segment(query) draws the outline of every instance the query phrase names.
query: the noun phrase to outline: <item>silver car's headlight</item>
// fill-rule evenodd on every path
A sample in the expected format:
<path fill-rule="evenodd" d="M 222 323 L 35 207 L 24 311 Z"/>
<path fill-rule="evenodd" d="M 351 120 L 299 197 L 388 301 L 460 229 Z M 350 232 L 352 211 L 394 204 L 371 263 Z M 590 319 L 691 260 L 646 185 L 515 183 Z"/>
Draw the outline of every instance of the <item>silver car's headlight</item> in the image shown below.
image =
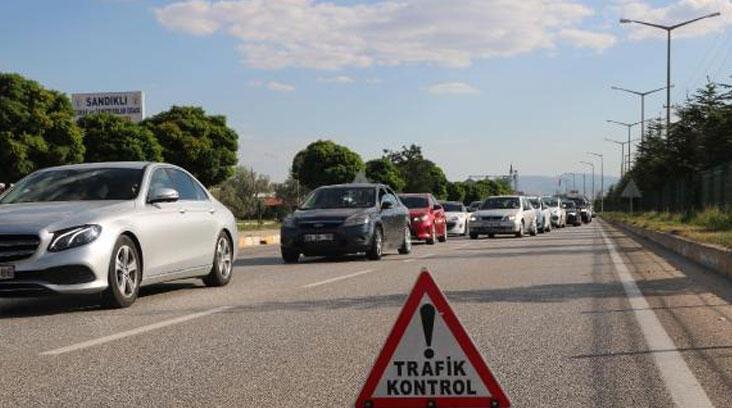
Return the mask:
<path fill-rule="evenodd" d="M 48 248 L 48 251 L 53 252 L 57 252 L 85 245 L 91 243 L 101 235 L 102 227 L 98 225 L 84 225 L 55 232 L 52 240 Z"/>
<path fill-rule="evenodd" d="M 469 217 L 469 221 L 473 222 L 478 220 L 478 218 L 474 215 L 472 215 Z"/>
<path fill-rule="evenodd" d="M 343 222 L 343 226 L 356 226 L 368 224 L 370 220 L 369 215 L 355 215 L 346 219 L 344 223 Z"/>

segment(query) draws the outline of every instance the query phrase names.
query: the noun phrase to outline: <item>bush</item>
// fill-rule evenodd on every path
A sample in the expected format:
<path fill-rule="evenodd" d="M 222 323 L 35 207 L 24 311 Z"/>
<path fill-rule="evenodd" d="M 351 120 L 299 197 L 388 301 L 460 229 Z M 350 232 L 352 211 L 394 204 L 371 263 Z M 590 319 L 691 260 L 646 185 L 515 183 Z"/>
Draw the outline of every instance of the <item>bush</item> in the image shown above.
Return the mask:
<path fill-rule="evenodd" d="M 692 217 L 691 223 L 712 231 L 717 231 L 732 230 L 732 211 L 727 210 L 727 211 L 716 208 L 708 208 Z"/>

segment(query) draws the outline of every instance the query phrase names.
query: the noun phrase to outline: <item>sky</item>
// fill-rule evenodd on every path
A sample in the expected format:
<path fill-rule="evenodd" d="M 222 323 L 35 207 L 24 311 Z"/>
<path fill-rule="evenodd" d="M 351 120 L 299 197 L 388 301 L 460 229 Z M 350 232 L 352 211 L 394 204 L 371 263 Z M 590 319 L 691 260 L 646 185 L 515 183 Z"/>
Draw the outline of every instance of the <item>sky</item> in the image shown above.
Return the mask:
<path fill-rule="evenodd" d="M 4 0 L 0 2 L 0 71 L 20 73 L 64 93 L 137 90 L 144 91 L 147 117 L 175 105 L 201 105 L 211 114 L 223 114 L 240 136 L 239 162 L 281 182 L 287 175 L 294 154 L 317 139 L 329 139 L 355 150 L 366 160 L 380 157 L 383 150 L 413 144 L 421 145 L 426 156 L 442 167 L 450 180 L 462 180 L 471 175 L 506 175 L 511 164 L 522 174 L 555 176 L 562 173 L 588 171 L 582 160 L 594 161 L 587 151 L 605 154 L 605 174 L 618 175 L 621 149 L 604 138 L 626 139 L 626 129 L 606 122 L 607 118 L 630 123 L 640 120 L 639 98 L 609 89 L 614 85 L 643 91 L 665 86 L 666 48 L 664 31 L 618 23 L 620 16 L 668 24 L 718 11 L 723 14 L 673 31 L 672 100 L 676 104 L 708 80 L 726 81 L 732 73 L 732 3 L 728 0 L 613 0 L 605 1 L 571 0 L 243 0 L 239 1 L 49 0 Z M 666 96 L 660 93 L 646 97 L 646 116 L 660 116 Z"/>

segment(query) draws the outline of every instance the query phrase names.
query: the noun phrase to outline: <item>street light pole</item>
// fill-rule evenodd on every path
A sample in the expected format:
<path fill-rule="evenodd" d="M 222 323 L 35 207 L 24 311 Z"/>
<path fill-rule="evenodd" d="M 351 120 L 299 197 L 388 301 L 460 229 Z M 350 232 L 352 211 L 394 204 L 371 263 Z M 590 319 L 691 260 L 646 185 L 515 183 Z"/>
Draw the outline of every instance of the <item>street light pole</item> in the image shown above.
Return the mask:
<path fill-rule="evenodd" d="M 591 166 L 592 170 L 592 190 L 591 188 L 592 194 L 592 196 L 593 204 L 596 197 L 595 194 L 595 168 L 594 164 L 588 161 L 580 161 L 580 163 L 585 164 Z"/>
<path fill-rule="evenodd" d="M 621 24 L 635 23 L 664 30 L 667 32 L 667 82 L 666 88 L 667 92 L 667 99 L 666 104 L 667 106 L 666 129 L 667 134 L 670 129 L 671 107 L 671 95 L 670 91 L 671 85 L 671 33 L 673 30 L 700 20 L 715 17 L 722 15 L 718 12 L 716 12 L 669 26 L 642 21 L 624 18 L 619 19 Z"/>
<path fill-rule="evenodd" d="M 645 140 L 644 139 L 645 133 L 645 113 L 644 115 L 645 107 L 645 96 L 649 95 L 662 90 L 667 87 L 663 87 L 644 92 L 632 90 L 620 87 L 612 86 L 611 89 L 625 92 L 640 96 L 641 104 L 641 115 L 640 119 L 641 127 L 641 141 Z"/>
<path fill-rule="evenodd" d="M 602 154 L 597 153 L 593 152 L 586 152 L 590 155 L 592 155 L 600 158 L 601 164 L 601 187 L 600 191 L 601 195 L 601 212 L 604 212 L 604 196 L 605 192 L 604 191 L 604 155 Z"/>
<path fill-rule="evenodd" d="M 631 129 L 632 127 L 642 123 L 642 122 L 629 123 L 612 120 L 608 120 L 606 122 L 616 124 L 621 126 L 625 126 L 627 128 L 628 160 L 626 163 L 627 168 L 626 172 L 631 169 L 631 162 L 632 158 L 631 153 Z"/>

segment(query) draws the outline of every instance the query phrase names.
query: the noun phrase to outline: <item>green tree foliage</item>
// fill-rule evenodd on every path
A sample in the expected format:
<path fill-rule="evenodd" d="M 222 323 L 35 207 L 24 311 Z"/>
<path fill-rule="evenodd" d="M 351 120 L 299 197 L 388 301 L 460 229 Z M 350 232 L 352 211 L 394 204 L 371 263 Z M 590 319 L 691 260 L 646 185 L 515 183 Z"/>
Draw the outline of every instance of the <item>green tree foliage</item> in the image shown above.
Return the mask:
<path fill-rule="evenodd" d="M 394 163 L 386 157 L 382 157 L 382 158 L 371 160 L 366 163 L 366 177 L 371 181 L 388 185 L 397 192 L 402 191 L 406 183 L 401 173 Z"/>
<path fill-rule="evenodd" d="M 147 128 L 132 122 L 127 119 L 106 113 L 86 115 L 78 120 L 78 125 L 82 128 L 84 135 L 84 145 L 86 149 L 85 162 L 121 161 L 162 161 L 162 148 L 152 132 Z"/>
<path fill-rule="evenodd" d="M 509 181 L 504 179 L 493 180 L 489 179 L 484 179 L 480 180 L 471 180 L 461 183 L 465 192 L 464 201 L 463 202 L 467 205 L 474 201 L 481 201 L 489 196 L 510 194 L 512 191 Z"/>
<path fill-rule="evenodd" d="M 291 211 L 298 207 L 302 199 L 311 191 L 306 187 L 301 185 L 297 180 L 290 176 L 282 183 L 278 183 L 273 186 L 277 197 L 282 200 L 284 207 Z"/>
<path fill-rule="evenodd" d="M 235 170 L 234 175 L 212 190 L 212 194 L 223 204 L 228 207 L 237 218 L 241 219 L 256 218 L 263 209 L 262 204 L 261 195 L 272 191 L 272 185 L 268 177 L 257 173 L 251 168 L 239 166 Z"/>
<path fill-rule="evenodd" d="M 346 147 L 327 140 L 317 140 L 295 155 L 292 166 L 292 176 L 304 186 L 310 189 L 314 189 L 327 184 L 351 183 L 359 172 L 365 170 L 365 166 L 360 156 Z"/>
<path fill-rule="evenodd" d="M 710 82 L 686 99 L 684 104 L 676 108 L 678 119 L 667 131 L 660 120 L 651 121 L 643 142 L 639 145 L 633 162 L 633 166 L 624 179 L 619 181 L 616 187 L 607 195 L 611 203 L 618 201 L 629 179 L 632 178 L 643 192 L 655 193 L 657 199 L 662 198 L 664 187 L 670 182 L 684 182 L 689 189 L 683 194 L 688 200 L 692 200 L 699 195 L 700 186 L 694 177 L 701 171 L 732 160 L 732 95 L 729 85 Z"/>
<path fill-rule="evenodd" d="M 84 154 L 81 131 L 74 121 L 74 113 L 69 99 L 61 93 L 46 89 L 36 82 L 27 79 L 17 74 L 0 73 L 0 181 L 13 182 L 35 170 L 50 166 L 82 162 Z"/>
<path fill-rule="evenodd" d="M 163 150 L 163 156 L 166 161 L 180 166 L 188 170 L 207 186 L 218 184 L 229 178 L 234 172 L 234 167 L 237 162 L 238 136 L 235 131 L 227 126 L 225 116 L 215 115 L 207 115 L 201 107 L 174 106 L 169 110 L 158 114 L 144 121 L 144 125 L 154 133 Z"/>
<path fill-rule="evenodd" d="M 447 196 L 447 189 L 448 181 L 442 169 L 433 162 L 423 157 L 420 146 L 412 145 L 408 147 L 404 145 L 400 151 L 394 151 L 384 150 L 385 158 L 391 161 L 399 170 L 405 182 L 405 186 L 402 190 L 408 193 L 430 192 L 438 198 L 443 199 Z"/>
<path fill-rule="evenodd" d="M 463 202 L 466 194 L 466 190 L 463 183 L 459 182 L 448 182 L 447 189 L 447 200 L 452 201 L 456 201 Z"/>

